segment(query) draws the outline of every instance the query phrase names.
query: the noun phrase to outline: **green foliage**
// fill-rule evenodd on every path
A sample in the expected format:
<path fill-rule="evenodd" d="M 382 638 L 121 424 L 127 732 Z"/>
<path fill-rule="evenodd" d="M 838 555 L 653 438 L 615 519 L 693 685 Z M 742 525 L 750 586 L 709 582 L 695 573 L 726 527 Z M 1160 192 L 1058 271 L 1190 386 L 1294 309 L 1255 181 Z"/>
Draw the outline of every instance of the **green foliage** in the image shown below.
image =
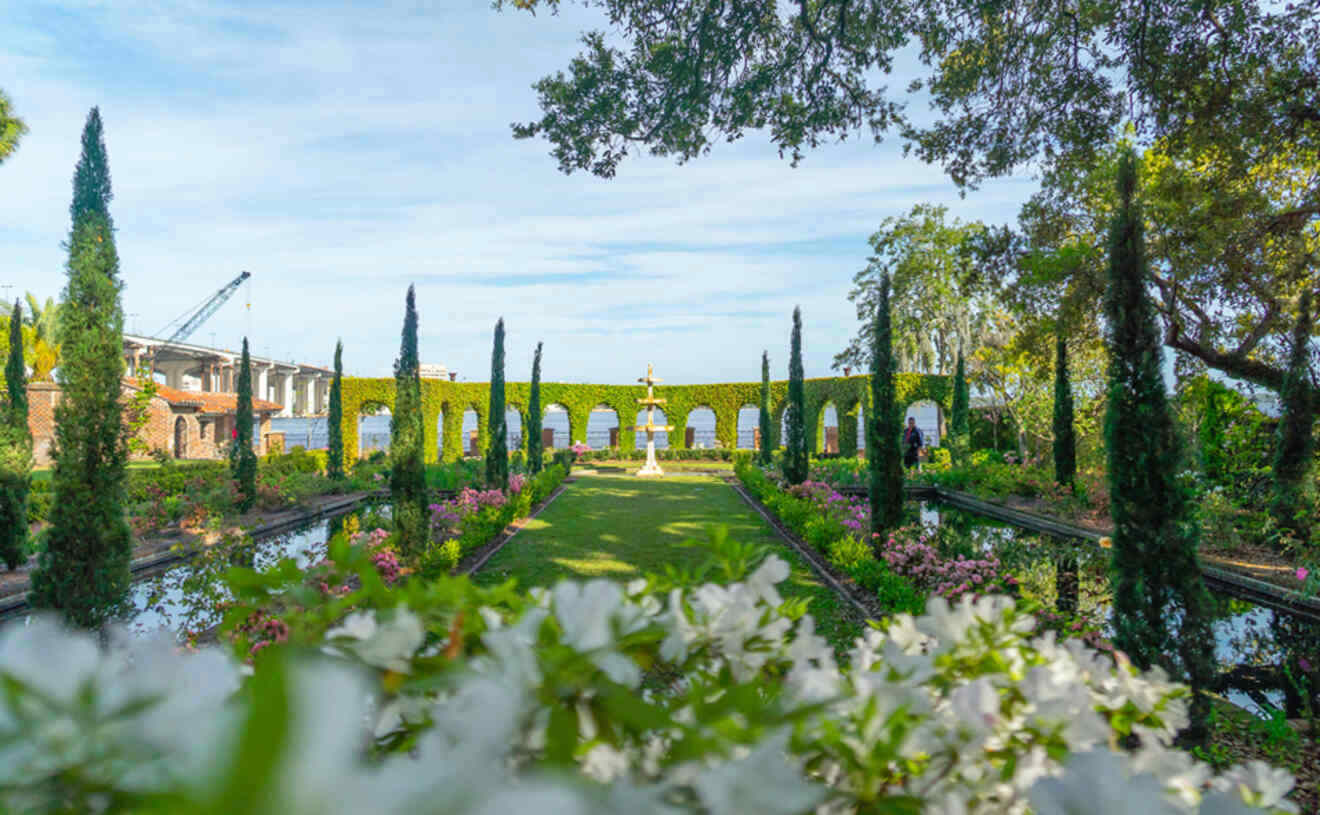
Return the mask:
<path fill-rule="evenodd" d="M 760 393 L 758 422 L 760 439 L 759 460 L 763 465 L 769 465 L 774 447 L 773 440 L 775 438 L 770 413 L 770 403 L 771 393 L 769 369 L 768 350 L 763 350 L 762 367 L 762 379 Z"/>
<path fill-rule="evenodd" d="M 960 463 L 964 460 L 969 449 L 970 437 L 970 423 L 969 418 L 970 396 L 964 356 L 961 346 L 958 351 L 954 381 L 954 389 L 951 416 L 951 448 L 954 458 Z"/>
<path fill-rule="evenodd" d="M 1054 438 L 1053 451 L 1055 480 L 1061 485 L 1071 486 L 1076 479 L 1076 449 L 1074 427 L 1073 402 L 1068 370 L 1066 344 L 1061 326 L 1056 332 L 1056 352 L 1053 426 Z"/>
<path fill-rule="evenodd" d="M 11 571 L 26 559 L 24 552 L 28 535 L 28 499 L 32 461 L 32 440 L 29 432 L 21 305 L 17 300 L 11 314 L 8 358 L 5 373 L 7 399 L 0 406 L 0 557 Z"/>
<path fill-rule="evenodd" d="M 986 229 L 980 222 L 945 224 L 946 206 L 916 204 L 909 214 L 887 218 L 869 240 L 874 253 L 867 267 L 854 276 L 854 287 L 847 297 L 856 304 L 860 328 L 845 350 L 834 357 L 834 368 L 846 365 L 862 369 L 869 366 L 873 344 L 873 316 L 878 305 L 882 278 L 887 277 L 890 285 L 891 341 L 897 370 L 924 371 L 943 375 L 952 370 L 961 347 L 978 345 L 984 333 L 988 302 L 985 282 L 976 273 L 976 258 L 966 247 Z"/>
<path fill-rule="evenodd" d="M 236 483 L 239 496 L 238 510 L 246 513 L 255 504 L 257 493 L 256 477 L 257 473 L 256 453 L 253 449 L 253 413 L 251 371 L 248 339 L 244 337 L 237 387 L 236 414 L 236 436 L 230 449 L 230 463 L 231 477 Z"/>
<path fill-rule="evenodd" d="M 390 487 L 394 516 L 394 526 L 401 552 L 406 558 L 422 552 L 429 539 L 423 444 L 424 440 L 421 385 L 419 372 L 418 327 L 414 288 L 410 285 L 407 293 L 400 354 L 395 364 L 396 397 L 391 416 L 391 437 L 389 455 L 391 464 Z"/>
<path fill-rule="evenodd" d="M 886 561 L 872 557 L 857 564 L 849 575 L 866 590 L 874 594 L 880 606 L 890 613 L 902 613 L 919 614 L 924 612 L 927 600 L 926 595 L 907 578 L 892 571 Z"/>
<path fill-rule="evenodd" d="M 828 559 L 831 564 L 845 573 L 851 573 L 865 561 L 874 560 L 874 554 L 869 544 L 853 536 L 844 534 L 828 545 Z"/>
<path fill-rule="evenodd" d="M 113 197 L 102 123 L 99 113 L 99 108 L 94 106 L 89 113 L 81 137 L 81 156 L 76 166 L 73 181 L 73 196 L 70 208 L 71 223 L 70 246 L 81 219 L 91 213 L 96 213 L 103 219 L 106 231 L 113 234 L 114 228 L 108 207 Z"/>
<path fill-rule="evenodd" d="M 343 412 L 342 405 L 342 341 L 337 341 L 334 356 L 334 374 L 329 394 L 327 425 L 328 433 L 326 476 L 338 480 L 344 478 Z"/>
<path fill-rule="evenodd" d="M 508 466 L 507 421 L 505 406 L 504 377 L 504 325 L 501 317 L 495 327 L 491 363 L 490 396 L 487 414 L 490 431 L 488 444 L 485 450 L 486 482 L 488 489 L 508 490 Z"/>
<path fill-rule="evenodd" d="M 1298 314 L 1293 333 L 1287 376 L 1281 394 L 1282 415 L 1278 424 L 1276 448 L 1273 464 L 1274 486 L 1270 504 L 1270 512 L 1276 524 L 1303 542 L 1309 542 L 1315 508 L 1314 486 L 1310 477 L 1314 462 L 1315 391 L 1311 384 L 1310 355 L 1309 349 L 1313 322 L 1310 291 L 1305 291 L 1299 301 Z"/>
<path fill-rule="evenodd" d="M 122 315 L 117 253 L 109 224 L 100 212 L 90 211 L 75 224 L 61 319 L 63 357 L 58 376 L 63 395 L 55 409 L 53 502 L 50 514 L 51 527 L 32 578 L 29 601 L 35 608 L 56 608 L 74 625 L 97 628 L 116 611 L 125 598 L 130 581 L 131 536 L 123 515 L 124 482 L 128 451 L 122 415 Z"/>
<path fill-rule="evenodd" d="M 801 344 L 801 319 L 800 308 L 795 307 L 793 314 L 793 325 L 791 335 L 788 393 L 788 410 L 786 450 L 783 462 L 785 478 L 790 485 L 799 484 L 805 480 L 808 474 L 806 427 L 806 402 L 803 382 L 804 374 Z"/>
<path fill-rule="evenodd" d="M 23 121 L 13 114 L 10 100 L 0 89 L 0 165 L 17 149 L 23 135 L 27 132 L 27 128 Z"/>
<path fill-rule="evenodd" d="M 529 393 L 528 410 L 522 426 L 526 429 L 523 435 L 523 444 L 527 452 L 528 470 L 533 476 L 541 472 L 543 465 L 543 452 L 541 435 L 543 418 L 540 395 L 540 378 L 542 343 L 538 342 L 535 351 Z"/>
<path fill-rule="evenodd" d="M 894 376 L 896 365 L 892 352 L 892 337 L 889 300 L 890 292 L 889 278 L 886 272 L 882 277 L 879 296 L 874 318 L 871 379 L 872 409 L 868 426 L 867 454 L 870 471 L 869 499 L 872 534 L 884 537 L 888 531 L 898 527 L 902 521 L 903 478 L 900 454 L 901 412 L 896 400 Z"/>
<path fill-rule="evenodd" d="M 1160 337 L 1148 288 L 1141 210 L 1135 198 L 1137 184 L 1135 159 L 1130 153 L 1120 166 L 1118 185 L 1119 207 L 1111 225 L 1109 285 L 1105 297 L 1106 321 L 1109 327 L 1109 387 L 1105 426 L 1111 499 L 1110 513 L 1114 523 L 1112 573 L 1115 645 L 1143 669 L 1159 664 L 1176 672 L 1168 657 L 1177 653 L 1193 688 L 1192 732 L 1197 739 L 1204 732 L 1207 704 L 1200 691 L 1209 687 L 1214 671 L 1210 625 L 1211 599 L 1203 581 L 1197 556 L 1198 534 L 1188 512 L 1186 488 L 1176 479 L 1182 456 L 1167 400 L 1161 366 Z M 1182 610 L 1182 621 L 1176 634 L 1169 629 L 1171 603 Z"/>

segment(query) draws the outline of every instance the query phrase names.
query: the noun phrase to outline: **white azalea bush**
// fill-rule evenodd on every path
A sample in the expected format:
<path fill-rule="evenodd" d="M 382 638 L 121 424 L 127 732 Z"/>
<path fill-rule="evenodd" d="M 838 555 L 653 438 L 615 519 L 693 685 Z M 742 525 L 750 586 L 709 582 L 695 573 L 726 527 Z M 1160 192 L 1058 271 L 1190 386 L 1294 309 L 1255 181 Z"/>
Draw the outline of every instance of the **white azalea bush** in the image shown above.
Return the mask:
<path fill-rule="evenodd" d="M 265 575 L 235 571 L 227 632 L 259 610 L 287 624 L 286 640 L 257 651 L 239 632 L 230 650 L 178 648 L 172 641 L 113 637 L 107 649 L 42 617 L 0 630 L 0 810 L 14 812 L 371 813 L 872 813 L 1177 813 L 1292 812 L 1289 774 L 1256 762 L 1218 776 L 1169 743 L 1186 719 L 1186 690 L 1156 671 L 1145 675 L 1078 642 L 1031 636 L 1036 624 L 1004 597 L 931 601 L 924 616 L 898 615 L 858 638 L 842 668 L 800 602 L 784 601 L 775 587 L 789 575 L 788 565 L 771 554 L 724 585 L 663 580 L 563 582 L 549 590 L 482 589 L 458 577 L 385 586 L 362 554 L 336 545 L 331 560 L 358 575 L 362 587 L 345 596 L 320 593 L 290 561 Z M 1142 745 L 1135 753 L 1120 751 L 1117 740 L 1133 733 Z"/>

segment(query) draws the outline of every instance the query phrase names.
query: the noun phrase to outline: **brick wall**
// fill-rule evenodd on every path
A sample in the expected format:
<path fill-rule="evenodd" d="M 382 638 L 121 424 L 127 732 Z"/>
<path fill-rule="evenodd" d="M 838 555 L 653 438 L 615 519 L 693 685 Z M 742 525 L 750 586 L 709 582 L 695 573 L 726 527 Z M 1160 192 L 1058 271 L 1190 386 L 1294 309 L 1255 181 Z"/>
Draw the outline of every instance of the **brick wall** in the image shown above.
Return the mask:
<path fill-rule="evenodd" d="M 215 421 L 213 417 L 202 418 L 191 408 L 174 409 L 165 399 L 158 396 L 152 399 L 148 407 L 148 422 L 141 432 L 141 436 L 150 449 L 161 449 L 175 455 L 176 423 L 182 419 L 185 430 L 184 458 L 219 458 L 215 440 Z M 52 382 L 37 382 L 28 384 L 29 410 L 29 428 L 34 441 L 34 457 L 36 466 L 43 467 L 52 465 L 50 452 L 55 430 L 54 409 L 61 396 L 60 388 Z M 125 387 L 124 402 L 128 403 L 135 391 Z M 148 453 L 133 454 L 134 459 L 148 458 Z M 203 423 L 207 424 L 205 438 L 201 432 Z"/>

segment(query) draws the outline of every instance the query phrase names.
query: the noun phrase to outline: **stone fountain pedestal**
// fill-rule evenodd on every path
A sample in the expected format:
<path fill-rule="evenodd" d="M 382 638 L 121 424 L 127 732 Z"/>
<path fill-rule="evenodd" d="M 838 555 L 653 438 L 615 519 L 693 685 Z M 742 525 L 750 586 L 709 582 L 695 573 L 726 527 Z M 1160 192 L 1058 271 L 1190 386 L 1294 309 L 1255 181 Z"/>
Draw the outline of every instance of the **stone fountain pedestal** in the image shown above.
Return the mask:
<path fill-rule="evenodd" d="M 653 377 L 653 367 L 649 362 L 647 376 L 637 381 L 647 384 L 647 398 L 637 399 L 638 403 L 647 406 L 647 421 L 645 425 L 636 425 L 635 430 L 647 432 L 647 456 L 645 464 L 636 474 L 640 477 L 660 477 L 664 474 L 656 459 L 655 452 L 654 434 L 658 431 L 672 432 L 673 427 L 668 425 L 658 426 L 654 424 L 654 406 L 666 404 L 665 399 L 658 399 L 653 396 L 653 384 L 662 381 Z"/>

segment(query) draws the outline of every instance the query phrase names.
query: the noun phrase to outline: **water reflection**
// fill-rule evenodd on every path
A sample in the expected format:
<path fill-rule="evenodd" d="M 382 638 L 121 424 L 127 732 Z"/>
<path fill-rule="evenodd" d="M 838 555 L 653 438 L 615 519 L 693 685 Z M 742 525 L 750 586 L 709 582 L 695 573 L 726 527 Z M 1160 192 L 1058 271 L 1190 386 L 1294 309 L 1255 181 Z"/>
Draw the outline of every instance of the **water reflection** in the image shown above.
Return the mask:
<path fill-rule="evenodd" d="M 1076 542 L 1028 531 L 934 502 L 922 502 L 912 514 L 932 533 L 946 556 L 961 554 L 972 558 L 996 554 L 1006 570 L 1018 580 L 1023 594 L 1061 612 L 1080 612 L 1100 626 L 1107 636 L 1112 635 L 1108 569 L 1110 552 L 1089 542 Z M 1320 702 L 1320 627 L 1299 617 L 1215 593 L 1214 650 L 1220 669 L 1220 693 L 1239 706 L 1263 716 L 1279 709 L 1289 718 L 1303 717 L 1308 688 L 1314 705 Z M 1178 614 L 1172 609 L 1171 620 L 1176 626 Z"/>

